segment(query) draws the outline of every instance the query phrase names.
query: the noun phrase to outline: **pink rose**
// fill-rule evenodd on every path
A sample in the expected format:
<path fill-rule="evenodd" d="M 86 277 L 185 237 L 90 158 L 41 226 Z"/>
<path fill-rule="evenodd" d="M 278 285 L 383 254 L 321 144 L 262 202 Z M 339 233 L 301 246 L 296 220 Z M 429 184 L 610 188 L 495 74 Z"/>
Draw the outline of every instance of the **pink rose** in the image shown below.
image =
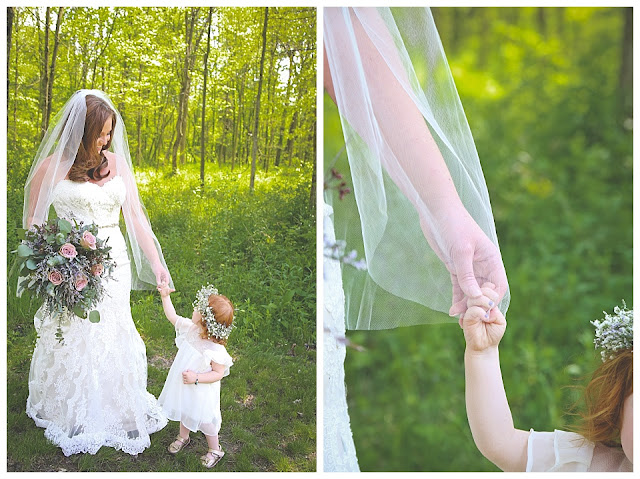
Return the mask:
<path fill-rule="evenodd" d="M 79 244 L 85 248 L 95 250 L 96 248 L 96 237 L 91 233 L 88 230 L 83 232 L 82 239 Z"/>
<path fill-rule="evenodd" d="M 49 274 L 48 277 L 49 281 L 56 286 L 61 284 L 63 282 L 63 278 L 60 272 L 56 270 L 52 270 Z"/>
<path fill-rule="evenodd" d="M 88 282 L 88 278 L 84 275 L 80 274 L 81 275 L 76 276 L 75 283 L 75 288 L 77 291 L 81 291 L 87 286 Z"/>
<path fill-rule="evenodd" d="M 91 273 L 95 276 L 100 276 L 104 271 L 104 266 L 101 264 L 96 264 L 91 267 Z"/>
<path fill-rule="evenodd" d="M 66 258 L 71 259 L 75 258 L 77 256 L 77 252 L 75 246 L 70 243 L 66 243 L 60 247 L 59 253 Z"/>

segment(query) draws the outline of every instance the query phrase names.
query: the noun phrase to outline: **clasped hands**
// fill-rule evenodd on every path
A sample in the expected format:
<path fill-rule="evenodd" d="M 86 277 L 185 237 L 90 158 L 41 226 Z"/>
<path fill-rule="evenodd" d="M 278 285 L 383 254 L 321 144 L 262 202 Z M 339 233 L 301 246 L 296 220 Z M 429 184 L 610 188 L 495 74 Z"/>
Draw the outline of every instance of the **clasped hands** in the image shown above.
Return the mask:
<path fill-rule="evenodd" d="M 495 289 L 495 284 L 487 282 L 482 285 L 481 290 L 482 295 L 474 298 L 468 298 L 466 304 L 467 308 L 465 312 L 461 314 L 460 323 L 464 333 L 467 349 L 473 352 L 482 352 L 490 348 L 496 348 L 505 332 L 506 326 L 506 321 L 503 314 L 496 306 L 499 296 Z"/>

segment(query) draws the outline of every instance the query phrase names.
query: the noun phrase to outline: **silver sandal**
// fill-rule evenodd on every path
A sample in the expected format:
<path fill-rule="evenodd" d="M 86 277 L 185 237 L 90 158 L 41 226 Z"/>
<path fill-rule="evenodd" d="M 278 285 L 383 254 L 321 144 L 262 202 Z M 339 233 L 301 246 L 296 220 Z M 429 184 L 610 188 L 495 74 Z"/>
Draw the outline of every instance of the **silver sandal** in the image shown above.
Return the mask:
<path fill-rule="evenodd" d="M 186 439 L 179 435 L 177 435 L 176 440 L 170 444 L 168 448 L 168 452 L 172 454 L 176 454 L 182 450 L 185 447 L 190 444 L 190 437 L 187 437 Z"/>
<path fill-rule="evenodd" d="M 201 456 L 201 462 L 205 467 L 210 468 L 214 467 L 222 458 L 225 454 L 223 450 L 208 449 L 208 454 Z"/>

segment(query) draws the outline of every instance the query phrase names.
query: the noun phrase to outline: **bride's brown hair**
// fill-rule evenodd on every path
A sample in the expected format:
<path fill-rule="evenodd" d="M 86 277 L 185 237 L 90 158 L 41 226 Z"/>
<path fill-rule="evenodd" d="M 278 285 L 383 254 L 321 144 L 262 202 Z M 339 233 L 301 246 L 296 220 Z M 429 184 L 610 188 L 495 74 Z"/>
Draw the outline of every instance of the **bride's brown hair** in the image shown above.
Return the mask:
<path fill-rule="evenodd" d="M 234 307 L 230 300 L 225 295 L 211 294 L 208 299 L 208 303 L 215 316 L 216 322 L 228 327 L 233 323 L 234 313 Z M 206 325 L 203 324 L 204 330 L 202 334 L 202 339 L 208 339 L 222 345 L 226 345 L 228 339 L 223 339 L 208 335 Z"/>
<path fill-rule="evenodd" d="M 579 414 L 583 422 L 570 428 L 592 442 L 599 442 L 609 446 L 619 446 L 624 402 L 629 395 L 633 393 L 633 350 L 625 350 L 600 365 L 593 374 L 591 379 L 584 391 L 584 400 L 587 410 Z"/>
<path fill-rule="evenodd" d="M 101 170 L 105 168 L 108 164 L 108 160 L 102 151 L 98 152 L 96 150 L 97 141 L 100 135 L 105 122 L 110 118 L 112 119 L 112 128 L 109 137 L 109 141 L 101 150 L 106 150 L 110 147 L 112 136 L 116 123 L 116 117 L 115 113 L 104 100 L 94 95 L 86 95 L 86 113 L 83 137 L 78 149 L 74 163 L 70 169 L 68 175 L 69 179 L 73 181 L 85 182 L 90 180 L 98 181 L 110 175 L 110 170 L 101 175 Z"/>

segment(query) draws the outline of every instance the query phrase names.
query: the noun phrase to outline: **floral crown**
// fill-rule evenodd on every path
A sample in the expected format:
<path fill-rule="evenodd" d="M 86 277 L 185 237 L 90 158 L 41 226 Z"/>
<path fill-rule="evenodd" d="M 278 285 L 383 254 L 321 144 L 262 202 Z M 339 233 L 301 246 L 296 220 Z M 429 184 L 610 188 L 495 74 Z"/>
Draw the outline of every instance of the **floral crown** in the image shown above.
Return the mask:
<path fill-rule="evenodd" d="M 602 320 L 590 321 L 596 328 L 594 341 L 595 347 L 601 349 L 601 357 L 603 362 L 614 357 L 619 350 L 629 349 L 633 349 L 633 310 L 627 310 L 625 302 L 623 300 L 623 308 L 616 306 L 614 309 L 614 315 L 610 315 L 603 311 L 606 317 Z"/>
<path fill-rule="evenodd" d="M 216 288 L 209 284 L 209 285 L 203 287 L 199 290 L 193 303 L 193 308 L 201 314 L 208 333 L 209 337 L 215 337 L 221 339 L 227 339 L 235 325 L 230 323 L 229 327 L 217 322 L 213 311 L 209 305 L 209 296 L 219 294 Z"/>

